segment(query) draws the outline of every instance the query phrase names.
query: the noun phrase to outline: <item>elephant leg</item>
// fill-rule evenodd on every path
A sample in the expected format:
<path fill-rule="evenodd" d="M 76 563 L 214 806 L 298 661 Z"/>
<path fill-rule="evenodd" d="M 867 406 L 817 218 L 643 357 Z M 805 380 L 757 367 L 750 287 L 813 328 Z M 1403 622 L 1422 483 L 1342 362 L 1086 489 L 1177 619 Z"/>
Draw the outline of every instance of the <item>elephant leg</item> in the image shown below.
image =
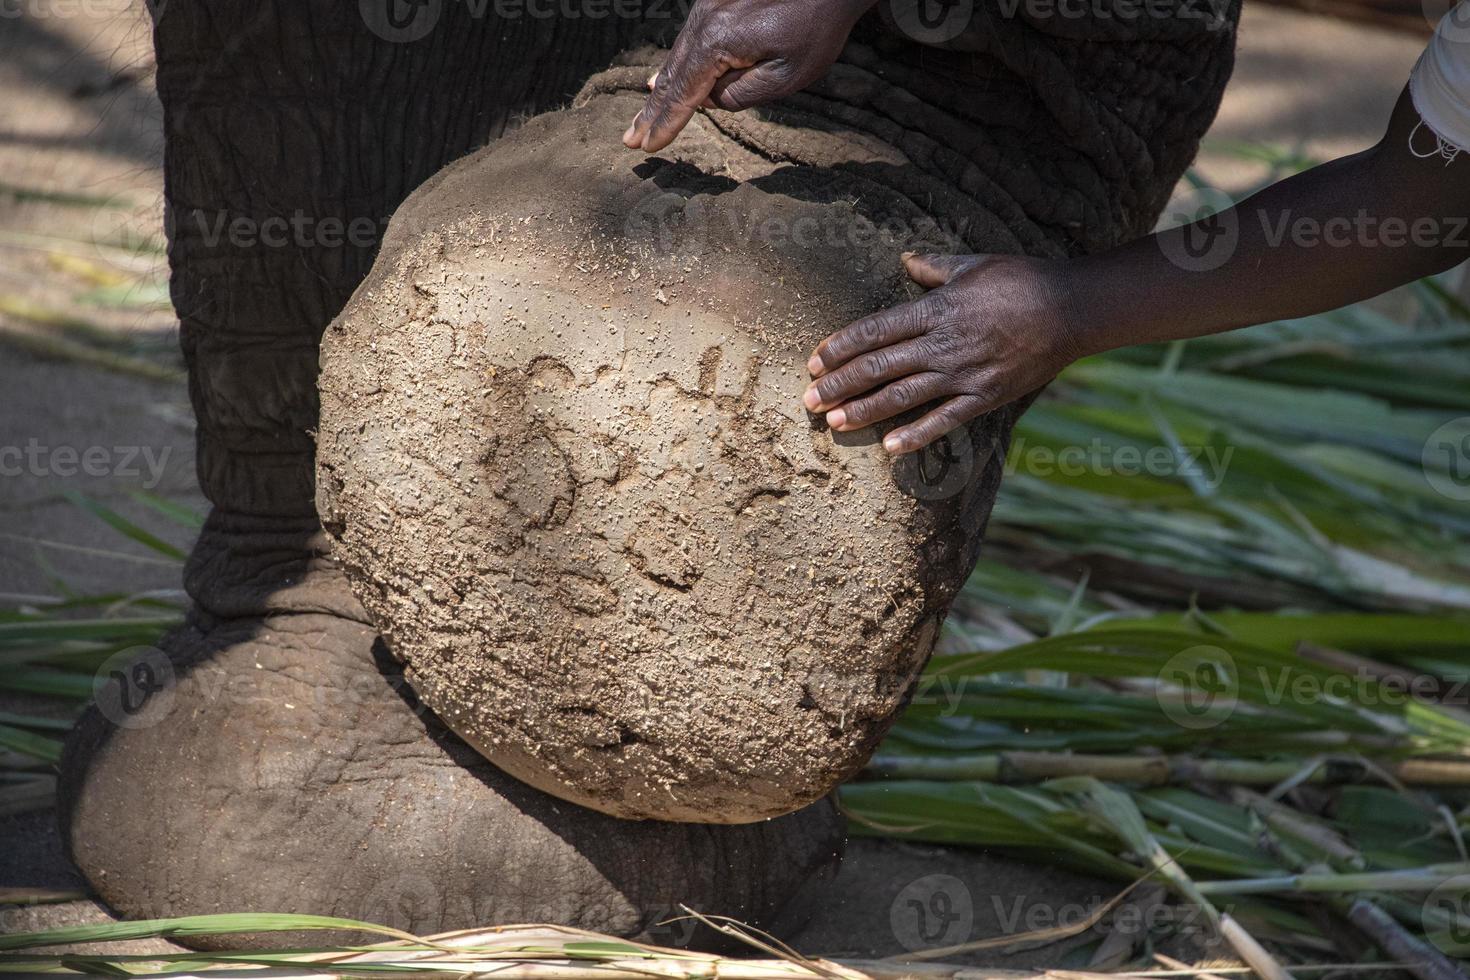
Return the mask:
<path fill-rule="evenodd" d="M 240 911 L 302 912 L 376 920 L 424 932 L 511 921 L 552 921 L 672 942 L 694 938 L 683 930 L 649 931 L 681 903 L 781 928 L 795 925 L 802 883 L 831 874 L 842 826 L 830 802 L 761 826 L 706 827 L 624 822 L 556 801 L 501 774 L 455 738 L 407 692 L 328 550 L 312 506 L 318 341 L 372 263 L 386 217 L 411 190 L 447 162 L 492 139 L 519 117 L 562 101 L 649 25 L 624 20 L 495 16 L 491 5 L 425 0 L 202 2 L 170 0 L 155 10 L 158 90 L 165 110 L 165 169 L 171 279 L 198 425 L 199 479 L 213 507 L 184 575 L 195 609 L 154 655 L 155 675 L 171 675 L 138 714 L 118 709 L 126 699 L 105 697 L 80 722 L 63 763 L 62 832 L 76 864 L 110 907 L 129 918 Z"/>

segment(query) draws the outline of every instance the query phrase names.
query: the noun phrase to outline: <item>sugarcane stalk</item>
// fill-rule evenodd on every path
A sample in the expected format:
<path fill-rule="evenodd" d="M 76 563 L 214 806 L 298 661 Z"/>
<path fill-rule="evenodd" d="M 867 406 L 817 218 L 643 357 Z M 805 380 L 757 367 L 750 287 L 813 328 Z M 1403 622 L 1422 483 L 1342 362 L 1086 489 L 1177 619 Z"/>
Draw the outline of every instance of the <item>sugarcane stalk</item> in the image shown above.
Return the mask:
<path fill-rule="evenodd" d="M 1185 755 L 1110 755 L 1021 751 L 920 757 L 880 752 L 869 761 L 868 772 L 892 778 L 1011 783 L 1028 783 L 1075 776 L 1089 776 L 1107 781 L 1154 786 L 1203 782 L 1269 786 L 1299 774 L 1302 760 L 1201 759 Z M 1300 781 L 1313 784 L 1355 783 L 1370 778 L 1375 768 L 1403 784 L 1426 786 L 1470 786 L 1470 761 L 1423 759 L 1374 760 L 1371 766 L 1358 759 L 1332 758 Z"/>
<path fill-rule="evenodd" d="M 88 895 L 85 891 L 70 889 L 56 889 L 0 886 L 0 905 L 24 906 L 61 903 L 85 899 Z"/>
<path fill-rule="evenodd" d="M 1462 970 L 1448 957 L 1422 940 L 1412 935 L 1390 916 L 1367 899 L 1360 899 L 1352 903 L 1346 914 L 1349 920 L 1371 938 L 1376 945 L 1421 980 L 1470 980 Z"/>
<path fill-rule="evenodd" d="M 1432 904 L 1407 900 L 1395 893 L 1377 893 L 1368 896 L 1374 903 L 1401 923 L 1420 928 L 1427 934 L 1463 928 L 1465 920 Z"/>
<path fill-rule="evenodd" d="M 1331 894 L 1325 897 L 1328 906 L 1362 932 L 1364 936 L 1420 980 L 1469 980 L 1455 963 L 1414 935 L 1377 903 L 1393 907 L 1399 916 L 1421 928 L 1430 912 L 1437 916 L 1439 911 L 1425 907 L 1416 915 L 1399 896 L 1380 892 L 1372 895 Z M 1288 867 L 1302 869 L 1305 877 L 1322 865 L 1307 866 L 1305 859 L 1295 853 L 1281 833 L 1312 846 L 1339 866 L 1346 865 L 1354 871 L 1338 878 L 1362 877 L 1366 859 L 1342 837 L 1291 808 L 1238 787 L 1231 794 L 1233 801 L 1248 808 L 1253 822 L 1260 830 L 1258 843 Z M 1451 872 L 1457 866 L 1443 865 L 1421 869 L 1415 874 Z"/>
<path fill-rule="evenodd" d="M 1151 867 L 1178 895 L 1198 908 L 1237 954 L 1264 980 L 1290 980 L 1290 976 L 1275 958 L 1228 913 L 1218 909 L 1173 856 L 1169 854 L 1148 827 L 1142 814 L 1131 796 L 1092 777 L 1081 777 L 1070 780 L 1060 780 L 1054 785 L 1058 792 L 1076 795 L 1085 811 L 1108 827 L 1138 859 Z"/>
<path fill-rule="evenodd" d="M 1338 893 L 1368 891 L 1399 892 L 1427 892 L 1456 877 L 1470 874 L 1470 863 L 1458 862 L 1452 864 L 1432 865 L 1417 869 L 1351 873 L 1311 872 L 1280 876 L 1200 882 L 1197 887 L 1206 895 L 1228 895 L 1290 893 Z"/>

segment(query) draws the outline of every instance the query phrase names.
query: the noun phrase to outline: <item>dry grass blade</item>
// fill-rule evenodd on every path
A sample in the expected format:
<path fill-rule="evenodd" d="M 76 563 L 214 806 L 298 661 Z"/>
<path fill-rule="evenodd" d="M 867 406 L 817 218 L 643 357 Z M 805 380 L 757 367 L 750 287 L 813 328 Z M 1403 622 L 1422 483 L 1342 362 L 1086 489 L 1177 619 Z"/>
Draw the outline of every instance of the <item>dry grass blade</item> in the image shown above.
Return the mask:
<path fill-rule="evenodd" d="M 863 980 L 865 973 L 830 962 L 811 960 L 793 952 L 775 951 L 772 960 L 738 959 L 655 946 L 569 927 L 540 924 L 457 931 L 426 937 L 422 943 L 433 943 L 438 949 L 415 948 L 413 943 L 384 943 L 368 951 L 348 954 L 307 954 L 301 959 L 340 968 L 402 965 L 420 971 L 430 968 L 461 976 L 491 975 L 502 978 L 582 977 L 593 978 L 651 977 L 664 978 L 721 978 L 725 980 L 806 980 L 815 975 L 834 980 Z M 731 926 L 686 909 L 689 916 L 723 933 L 766 949 L 765 945 Z M 336 976 L 332 974 L 305 973 L 299 977 Z"/>
<path fill-rule="evenodd" d="M 1188 964 L 1161 953 L 1155 952 L 1153 957 L 1157 962 L 1173 971 L 1177 971 L 1181 975 L 1192 976 L 1200 980 L 1222 980 L 1219 974 L 1208 970 L 1191 968 Z"/>
<path fill-rule="evenodd" d="M 820 976 L 836 977 L 819 962 L 804 956 L 785 943 L 764 931 L 726 916 L 717 915 L 707 916 L 685 906 L 680 905 L 687 916 L 723 934 L 727 935 L 764 952 L 802 967 Z"/>
<path fill-rule="evenodd" d="M 123 956 L 0 956 L 0 972 L 82 973 L 207 980 L 235 977 L 265 980 L 326 980 L 352 976 L 487 977 L 509 980 L 807 980 L 814 976 L 837 980 L 1123 980 L 1136 976 L 1164 976 L 1156 972 L 1147 974 L 997 969 L 945 963 L 898 963 L 891 961 L 810 959 L 796 953 L 760 959 L 736 958 L 656 946 L 564 926 L 529 924 L 466 930 L 385 942 L 354 950 L 295 950 L 275 952 L 212 952 Z M 72 930 L 61 929 L 29 936 L 14 946 L 48 945 Z M 148 932 L 146 925 L 134 923 L 125 928 L 134 939 Z M 198 917 L 194 925 L 203 927 L 213 920 L 242 919 L 237 916 Z M 717 918 L 690 913 L 692 917 L 719 929 Z M 288 915 L 276 922 L 277 928 L 291 928 Z M 108 927 L 89 927 L 85 933 L 101 935 Z M 219 932 L 230 931 L 220 921 Z"/>

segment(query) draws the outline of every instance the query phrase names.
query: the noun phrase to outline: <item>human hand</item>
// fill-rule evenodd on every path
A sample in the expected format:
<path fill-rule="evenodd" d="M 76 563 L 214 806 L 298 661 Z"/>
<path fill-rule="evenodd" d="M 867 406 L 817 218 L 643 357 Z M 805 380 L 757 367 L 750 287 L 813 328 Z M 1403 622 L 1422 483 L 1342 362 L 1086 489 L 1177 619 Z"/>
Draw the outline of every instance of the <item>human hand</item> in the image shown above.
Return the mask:
<path fill-rule="evenodd" d="M 857 20 L 875 0 L 696 0 L 661 70 L 651 81 L 652 93 L 622 138 L 625 146 L 654 153 L 671 143 L 700 107 L 737 111 L 778 99 L 800 90 L 822 77 L 836 60 Z"/>
<path fill-rule="evenodd" d="M 825 411 L 828 425 L 837 432 L 862 428 L 931 402 L 941 402 L 919 419 L 889 432 L 883 447 L 895 455 L 917 450 L 972 419 L 1036 390 L 1082 354 L 1064 273 L 1066 263 L 1005 255 L 904 255 L 904 265 L 912 279 L 931 290 L 923 296 L 856 321 L 819 343 L 807 365 L 814 379 L 803 397 L 808 411 Z"/>

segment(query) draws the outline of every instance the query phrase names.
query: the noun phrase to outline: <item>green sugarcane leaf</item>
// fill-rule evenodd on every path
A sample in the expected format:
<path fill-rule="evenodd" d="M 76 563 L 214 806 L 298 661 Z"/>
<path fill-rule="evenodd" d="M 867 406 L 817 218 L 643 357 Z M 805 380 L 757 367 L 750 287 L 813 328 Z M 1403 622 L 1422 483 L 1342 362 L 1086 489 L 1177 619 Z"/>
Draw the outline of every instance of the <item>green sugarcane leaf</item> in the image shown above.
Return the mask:
<path fill-rule="evenodd" d="M 30 732 L 5 724 L 0 724 L 0 748 L 7 749 L 46 762 L 60 762 L 62 749 L 61 741 Z"/>
<path fill-rule="evenodd" d="M 74 491 L 66 491 L 63 495 L 77 506 L 91 513 L 125 536 L 166 557 L 182 561 L 186 557 L 183 551 L 157 537 L 101 503 Z"/>

